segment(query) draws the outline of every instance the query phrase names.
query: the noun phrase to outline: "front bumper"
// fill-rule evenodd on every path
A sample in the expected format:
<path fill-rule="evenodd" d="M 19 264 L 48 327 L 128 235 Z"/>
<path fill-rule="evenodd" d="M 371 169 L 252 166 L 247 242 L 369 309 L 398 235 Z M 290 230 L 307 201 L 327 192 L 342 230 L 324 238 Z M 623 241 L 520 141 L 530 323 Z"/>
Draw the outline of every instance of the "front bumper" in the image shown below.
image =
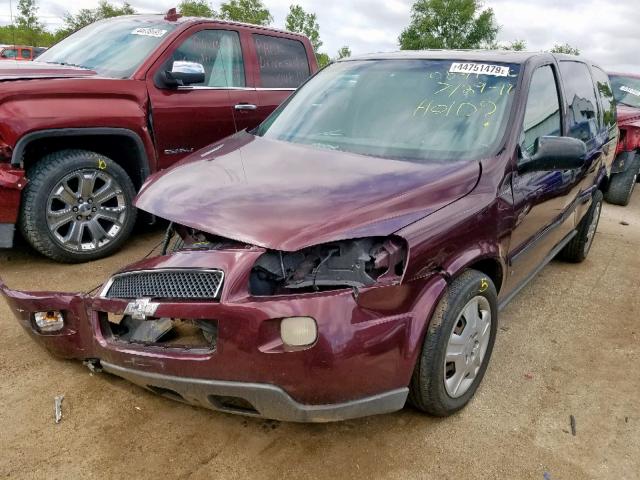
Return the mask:
<path fill-rule="evenodd" d="M 17 220 L 20 205 L 21 191 L 27 182 L 24 176 L 24 170 L 14 168 L 6 164 L 0 164 L 0 248 L 9 248 L 13 246 L 14 226 Z"/>
<path fill-rule="evenodd" d="M 0 290 L 20 323 L 31 336 L 57 356 L 99 362 L 104 370 L 167 397 L 212 409 L 289 421 L 312 422 L 332 421 L 390 412 L 402 408 L 428 319 L 446 285 L 445 280 L 437 275 L 405 285 L 363 289 L 357 299 L 348 290 L 282 297 L 256 298 L 223 296 L 220 302 L 162 302 L 155 316 L 162 317 L 200 319 L 215 319 L 219 328 L 216 351 L 204 353 L 172 350 L 114 342 L 102 330 L 99 318 L 100 312 L 123 313 L 128 301 L 50 292 L 24 292 L 9 290 L 0 280 Z M 290 316 L 312 316 L 318 324 L 318 341 L 311 347 L 303 350 L 287 349 L 279 339 L 279 319 Z M 33 321 L 33 311 L 61 310 L 65 317 L 65 328 L 53 335 L 39 332 Z M 211 262 L 222 263 L 221 255 Z M 235 282 L 231 275 L 226 285 Z"/>
<path fill-rule="evenodd" d="M 408 387 L 401 388 L 368 397 L 341 403 L 318 405 L 308 405 L 297 402 L 280 387 L 268 384 L 211 380 L 177 377 L 146 372 L 102 362 L 101 366 L 104 371 L 123 378 L 146 389 L 171 399 L 223 412 L 262 417 L 278 420 L 294 422 L 331 422 L 397 411 L 403 408 L 408 394 Z"/>

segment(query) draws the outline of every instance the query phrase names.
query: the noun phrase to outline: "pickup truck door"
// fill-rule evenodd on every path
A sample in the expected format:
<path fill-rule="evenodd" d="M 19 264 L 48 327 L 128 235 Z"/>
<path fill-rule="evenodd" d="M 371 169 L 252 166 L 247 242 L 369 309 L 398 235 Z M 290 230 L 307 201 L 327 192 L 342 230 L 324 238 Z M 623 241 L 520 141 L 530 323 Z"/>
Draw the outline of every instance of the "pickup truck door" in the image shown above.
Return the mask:
<path fill-rule="evenodd" d="M 593 173 L 593 166 L 602 155 L 591 141 L 590 158 L 583 169 L 519 173 L 515 170 L 512 180 L 515 225 L 511 237 L 509 253 L 509 290 L 517 288 L 552 254 L 554 250 L 576 227 L 576 213 L 587 171 Z M 521 158 L 535 153 L 536 140 L 542 136 L 561 136 L 567 129 L 563 124 L 563 115 L 558 70 L 554 63 L 538 67 L 534 72 L 531 79 L 520 146 Z M 581 123 L 580 128 L 590 128 L 591 117 L 595 120 L 597 100 L 589 98 L 573 98 L 569 103 L 578 103 L 586 123 L 586 127 Z M 570 126 L 569 136 L 579 136 L 577 131 Z M 570 104 L 569 115 L 575 114 Z"/>
<path fill-rule="evenodd" d="M 152 125 L 158 152 L 158 168 L 166 168 L 187 155 L 238 131 L 256 126 L 262 120 L 257 110 L 257 93 L 253 84 L 252 66 L 254 62 L 247 61 L 241 41 L 241 28 L 226 27 L 218 28 L 204 25 L 192 28 L 182 35 L 158 61 L 147 76 L 147 86 L 149 94 Z M 205 83 L 168 89 L 157 80 L 160 72 L 171 69 L 174 61 L 188 61 L 202 64 L 205 71 Z"/>

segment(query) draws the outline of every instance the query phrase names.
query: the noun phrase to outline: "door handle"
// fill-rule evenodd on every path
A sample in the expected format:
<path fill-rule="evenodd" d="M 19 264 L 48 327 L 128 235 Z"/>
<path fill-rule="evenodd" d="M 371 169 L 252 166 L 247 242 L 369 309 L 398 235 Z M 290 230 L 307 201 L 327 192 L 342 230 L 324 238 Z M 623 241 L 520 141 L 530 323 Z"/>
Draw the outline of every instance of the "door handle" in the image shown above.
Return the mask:
<path fill-rule="evenodd" d="M 235 110 L 240 111 L 252 111 L 257 109 L 257 105 L 245 103 L 235 104 Z"/>

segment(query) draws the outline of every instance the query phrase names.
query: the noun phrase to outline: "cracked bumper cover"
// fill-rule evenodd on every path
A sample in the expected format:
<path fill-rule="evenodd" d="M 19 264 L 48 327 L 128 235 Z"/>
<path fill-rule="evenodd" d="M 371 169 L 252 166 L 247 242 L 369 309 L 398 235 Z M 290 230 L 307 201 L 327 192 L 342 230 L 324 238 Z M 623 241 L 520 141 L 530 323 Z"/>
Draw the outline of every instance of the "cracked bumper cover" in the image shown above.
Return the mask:
<path fill-rule="evenodd" d="M 25 292 L 10 290 L 0 281 L 0 290 L 20 323 L 30 335 L 55 355 L 66 358 L 99 360 L 104 370 L 150 390 L 176 400 L 211 409 L 295 422 L 328 422 L 395 411 L 402 408 L 408 395 L 408 386 L 427 320 L 446 282 L 438 276 L 405 286 L 372 288 L 362 292 L 356 301 L 349 290 L 274 299 L 243 299 L 236 302 L 204 303 L 161 303 L 156 316 L 217 319 L 219 327 L 218 346 L 213 353 L 194 353 L 112 342 L 102 335 L 97 312 L 123 313 L 128 301 L 53 292 Z M 281 317 L 305 315 L 315 317 L 319 330 L 317 343 L 305 350 L 289 351 L 278 340 L 280 331 L 275 327 Z M 33 321 L 33 311 L 61 310 L 65 317 L 65 328 L 54 334 L 40 333 Z M 234 397 L 248 402 L 254 409 L 249 410 L 221 405 L 217 397 Z"/>

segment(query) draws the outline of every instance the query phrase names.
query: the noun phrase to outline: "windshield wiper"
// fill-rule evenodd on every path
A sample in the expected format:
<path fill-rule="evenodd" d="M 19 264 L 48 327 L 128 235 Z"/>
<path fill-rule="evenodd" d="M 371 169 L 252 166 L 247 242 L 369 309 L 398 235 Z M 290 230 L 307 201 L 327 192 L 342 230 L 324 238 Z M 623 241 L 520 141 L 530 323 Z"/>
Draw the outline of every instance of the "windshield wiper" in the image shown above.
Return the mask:
<path fill-rule="evenodd" d="M 51 64 L 55 64 L 64 66 L 68 66 L 78 68 L 89 70 L 89 68 L 81 65 L 64 62 L 59 62 L 50 61 L 44 63 Z"/>

